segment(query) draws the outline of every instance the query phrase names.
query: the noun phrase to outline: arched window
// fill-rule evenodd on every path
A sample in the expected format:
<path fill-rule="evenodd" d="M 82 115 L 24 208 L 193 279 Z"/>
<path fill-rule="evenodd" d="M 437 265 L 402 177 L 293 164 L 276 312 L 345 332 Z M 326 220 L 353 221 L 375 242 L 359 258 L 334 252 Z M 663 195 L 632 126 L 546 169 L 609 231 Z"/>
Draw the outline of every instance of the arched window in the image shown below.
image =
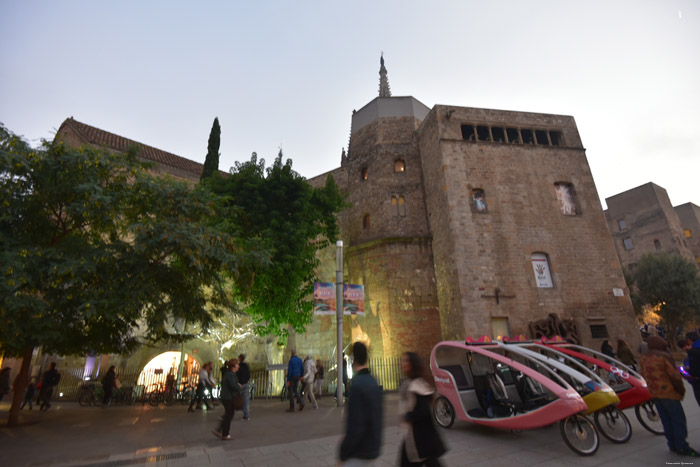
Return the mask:
<path fill-rule="evenodd" d="M 540 288 L 553 288 L 553 284 L 548 257 L 547 253 L 532 253 L 531 259 L 537 287 Z"/>
<path fill-rule="evenodd" d="M 362 219 L 362 223 L 363 229 L 369 229 L 370 225 L 370 216 L 369 214 L 365 214 Z"/>
<path fill-rule="evenodd" d="M 403 195 L 399 194 L 392 194 L 391 196 L 392 212 L 394 216 L 402 216 L 402 217 L 406 215 L 405 206 L 405 199 Z"/>
<path fill-rule="evenodd" d="M 566 215 L 575 216 L 580 214 L 580 210 L 578 204 L 573 184 L 566 182 L 558 182 L 554 184 L 557 198 L 561 212 Z"/>
<path fill-rule="evenodd" d="M 368 171 L 367 167 L 363 167 L 361 171 L 361 181 L 369 180 L 368 179 Z"/>
<path fill-rule="evenodd" d="M 394 163 L 394 171 L 397 172 L 405 172 L 405 162 L 401 159 L 397 159 Z"/>
<path fill-rule="evenodd" d="M 487 209 L 485 193 L 483 189 L 474 189 L 472 195 L 473 193 L 473 197 L 474 209 L 478 212 L 487 212 Z"/>

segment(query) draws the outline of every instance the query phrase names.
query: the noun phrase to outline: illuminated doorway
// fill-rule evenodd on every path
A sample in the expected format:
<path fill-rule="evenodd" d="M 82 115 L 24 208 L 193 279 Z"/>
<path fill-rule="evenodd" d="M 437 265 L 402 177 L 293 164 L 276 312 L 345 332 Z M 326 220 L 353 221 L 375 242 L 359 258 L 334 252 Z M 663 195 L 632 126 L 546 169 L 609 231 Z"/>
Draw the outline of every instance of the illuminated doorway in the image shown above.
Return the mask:
<path fill-rule="evenodd" d="M 164 388 L 170 385 L 174 386 L 177 379 L 178 370 L 180 363 L 181 352 L 177 351 L 169 351 L 161 354 L 151 359 L 141 372 L 136 385 L 143 387 L 147 393 L 160 388 Z M 185 354 L 180 388 L 196 385 L 200 368 L 199 362 L 190 355 Z"/>

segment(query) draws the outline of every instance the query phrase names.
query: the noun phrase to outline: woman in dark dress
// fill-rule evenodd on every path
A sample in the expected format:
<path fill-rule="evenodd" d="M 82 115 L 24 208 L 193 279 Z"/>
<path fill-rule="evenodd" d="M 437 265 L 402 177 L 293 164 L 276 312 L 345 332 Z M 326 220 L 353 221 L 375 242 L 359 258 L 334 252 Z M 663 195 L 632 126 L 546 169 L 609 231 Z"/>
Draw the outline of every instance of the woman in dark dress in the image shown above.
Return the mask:
<path fill-rule="evenodd" d="M 427 373 L 426 368 L 419 356 L 412 352 L 407 352 L 402 355 L 401 365 L 403 373 L 407 378 L 401 386 L 400 393 L 399 411 L 404 439 L 401 449 L 401 466 L 441 466 L 438 458 L 444 454 L 446 449 L 433 423 L 431 408 L 435 390 L 431 383 L 432 379 Z"/>

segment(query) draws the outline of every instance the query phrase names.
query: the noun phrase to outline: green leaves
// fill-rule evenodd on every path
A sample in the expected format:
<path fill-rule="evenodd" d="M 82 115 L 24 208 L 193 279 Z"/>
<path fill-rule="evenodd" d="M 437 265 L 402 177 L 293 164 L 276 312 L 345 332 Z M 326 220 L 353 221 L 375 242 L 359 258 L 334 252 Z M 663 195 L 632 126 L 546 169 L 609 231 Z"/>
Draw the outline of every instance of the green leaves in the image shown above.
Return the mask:
<path fill-rule="evenodd" d="M 633 275 L 639 296 L 644 303 L 651 306 L 659 305 L 659 313 L 670 331 L 669 335 L 675 336 L 676 329 L 680 329 L 691 320 L 700 318 L 700 281 L 697 268 L 693 262 L 678 255 L 650 255 L 645 256 L 638 262 Z"/>
<path fill-rule="evenodd" d="M 311 322 L 312 304 L 309 298 L 313 290 L 314 272 L 317 265 L 316 252 L 330 241 L 335 241 L 338 231 L 335 214 L 345 207 L 343 199 L 331 177 L 323 189 L 315 189 L 293 170 L 291 160 L 283 162 L 281 153 L 269 168 L 265 169 L 265 162 L 254 153 L 249 162 L 236 164 L 229 178 L 208 179 L 208 184 L 229 210 L 229 226 L 246 248 L 269 251 L 269 262 L 260 262 L 258 257 L 241 265 L 247 276 L 234 281 L 234 290 L 246 303 L 246 310 L 255 320 L 258 334 L 273 334 L 283 337 L 287 335 L 289 326 L 300 332 Z"/>
<path fill-rule="evenodd" d="M 29 346 L 41 345 L 48 351 L 64 354 L 127 351 L 142 342 L 171 338 L 178 331 L 168 324 L 178 319 L 198 323 L 205 330 L 222 311 L 232 306 L 230 294 L 225 293 L 220 273 L 223 269 L 237 277 L 242 263 L 253 261 L 254 253 L 241 250 L 230 229 L 213 195 L 202 187 L 192 190 L 182 183 L 149 175 L 147 166 L 137 160 L 135 151 L 117 154 L 87 148 L 75 149 L 46 143 L 34 151 L 0 125 L 0 247 L 0 336 L 0 352 L 18 356 Z M 205 296 L 205 285 L 211 291 Z"/>

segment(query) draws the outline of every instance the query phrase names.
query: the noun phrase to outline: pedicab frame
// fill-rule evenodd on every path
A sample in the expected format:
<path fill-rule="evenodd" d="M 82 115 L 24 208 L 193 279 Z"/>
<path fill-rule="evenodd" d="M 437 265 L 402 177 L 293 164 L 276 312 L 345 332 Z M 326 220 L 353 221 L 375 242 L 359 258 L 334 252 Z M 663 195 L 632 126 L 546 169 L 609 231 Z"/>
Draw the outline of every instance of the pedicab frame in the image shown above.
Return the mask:
<path fill-rule="evenodd" d="M 581 414 L 590 408 L 574 388 L 543 362 L 526 355 L 520 356 L 538 369 L 533 368 L 497 352 L 504 349 L 503 344 L 494 342 L 485 336 L 478 341 L 444 341 L 437 344 L 431 352 L 430 365 L 439 395 L 433 406 L 435 418 L 439 425 L 449 429 L 455 419 L 506 430 L 523 430 L 537 428 L 560 422 L 560 430 L 566 445 L 579 455 L 592 455 L 598 450 L 599 440 L 594 424 Z M 496 366 L 503 365 L 518 372 L 522 378 L 530 378 L 548 392 L 542 402 L 531 406 L 518 394 L 519 402 L 510 398 L 498 402 L 510 405 L 510 412 L 506 415 L 491 418 L 485 413 L 473 416 L 478 407 L 472 401 L 482 402 L 477 395 L 474 376 L 489 377 L 493 376 L 503 383 L 500 376 L 495 376 L 495 369 L 485 375 L 472 375 L 472 359 L 475 354 L 487 358 L 489 363 L 496 362 Z M 471 407 L 464 406 L 467 399 L 471 402 Z M 467 379 L 467 373 L 472 378 L 471 385 Z"/>

